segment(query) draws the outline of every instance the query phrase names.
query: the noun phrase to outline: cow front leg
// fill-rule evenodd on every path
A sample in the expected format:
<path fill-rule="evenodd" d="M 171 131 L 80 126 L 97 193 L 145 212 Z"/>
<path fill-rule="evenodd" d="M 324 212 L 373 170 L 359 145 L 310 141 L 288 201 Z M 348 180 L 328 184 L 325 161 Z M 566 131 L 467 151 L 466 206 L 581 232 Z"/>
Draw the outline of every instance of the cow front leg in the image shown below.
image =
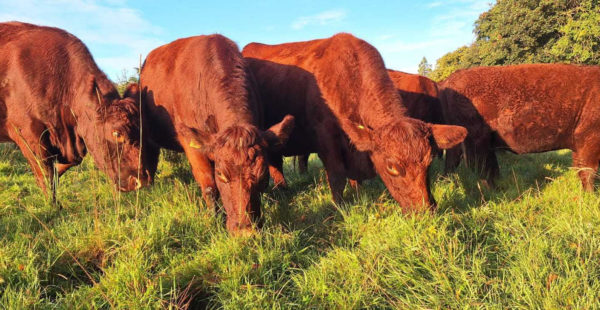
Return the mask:
<path fill-rule="evenodd" d="M 56 203 L 56 184 L 54 184 L 54 175 L 53 160 L 48 151 L 48 147 L 41 144 L 42 138 L 41 140 L 42 132 L 36 133 L 16 128 L 9 131 L 9 136 L 17 145 L 28 162 L 31 168 L 38 185 L 43 191 L 44 195 L 48 196 L 48 189 L 47 184 L 51 184 L 52 198 L 53 203 Z M 27 126 L 18 128 L 32 128 Z"/>
<path fill-rule="evenodd" d="M 270 175 L 273 180 L 273 186 L 275 190 L 279 188 L 283 189 L 287 188 L 287 183 L 284 176 L 283 171 L 283 156 L 280 154 L 269 154 L 269 171 Z"/>
<path fill-rule="evenodd" d="M 340 204 L 343 200 L 343 191 L 345 187 L 346 183 L 346 172 L 341 160 L 341 154 L 332 149 L 330 149 L 324 152 L 319 152 L 319 156 L 322 161 L 326 171 L 328 184 L 330 188 L 332 195 L 333 202 L 336 204 Z"/>
<path fill-rule="evenodd" d="M 214 169 L 209 159 L 200 151 L 191 147 L 185 146 L 184 150 L 192 169 L 193 174 L 195 179 L 199 184 L 201 188 L 203 198 L 208 208 L 213 209 L 215 205 L 215 202 L 218 196 L 218 192 L 214 178 Z"/>

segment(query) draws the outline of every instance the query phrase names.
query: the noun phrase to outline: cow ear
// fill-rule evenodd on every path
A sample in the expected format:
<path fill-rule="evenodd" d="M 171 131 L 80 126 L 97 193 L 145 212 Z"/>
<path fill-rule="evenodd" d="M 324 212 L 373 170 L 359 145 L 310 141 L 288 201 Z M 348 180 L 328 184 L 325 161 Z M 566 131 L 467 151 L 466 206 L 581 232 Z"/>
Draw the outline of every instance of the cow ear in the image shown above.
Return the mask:
<path fill-rule="evenodd" d="M 428 124 L 431 130 L 432 135 L 435 143 L 440 149 L 448 149 L 453 147 L 463 142 L 467 135 L 467 130 L 463 127 L 460 126 L 448 125 Z"/>
<path fill-rule="evenodd" d="M 294 117 L 290 115 L 286 115 L 280 123 L 274 125 L 264 132 L 263 136 L 269 148 L 274 149 L 279 149 L 283 147 L 287 142 L 294 128 L 295 122 Z"/>
<path fill-rule="evenodd" d="M 340 123 L 343 130 L 349 136 L 351 143 L 355 146 L 357 150 L 366 152 L 374 150 L 373 136 L 374 138 L 373 130 L 359 123 L 354 122 L 346 119 L 342 119 Z"/>
<path fill-rule="evenodd" d="M 97 98 L 102 97 L 102 94 L 98 86 L 98 84 L 95 77 L 92 75 L 90 75 L 88 79 L 87 85 L 89 94 L 95 99 L 97 100 Z"/>
<path fill-rule="evenodd" d="M 179 125 L 177 129 L 178 134 L 179 138 L 179 142 L 186 148 L 188 147 L 199 151 L 211 157 L 215 140 L 215 135 L 212 133 L 203 130 L 199 130 L 195 128 L 191 128 L 183 125 Z"/>
<path fill-rule="evenodd" d="M 139 87 L 138 83 L 130 83 L 129 85 L 128 83 L 126 90 L 124 91 L 123 98 L 130 98 L 136 101 L 136 103 L 139 99 L 140 94 Z"/>

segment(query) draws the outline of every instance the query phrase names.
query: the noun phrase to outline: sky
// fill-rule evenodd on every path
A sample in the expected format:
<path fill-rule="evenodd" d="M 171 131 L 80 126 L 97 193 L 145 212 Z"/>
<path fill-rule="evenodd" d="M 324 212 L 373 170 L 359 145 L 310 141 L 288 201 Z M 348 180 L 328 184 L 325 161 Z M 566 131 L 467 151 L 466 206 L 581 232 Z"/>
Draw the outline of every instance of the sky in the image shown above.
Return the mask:
<path fill-rule="evenodd" d="M 15 20 L 62 28 L 80 38 L 88 47 L 102 70 L 114 80 L 122 76 L 124 70 L 132 75 L 134 69 L 152 49 L 180 38 L 203 34 L 220 33 L 235 41 L 241 49 L 250 42 L 273 44 L 324 38 L 339 32 L 349 32 L 375 46 L 382 55 L 387 67 L 406 72 L 416 73 L 420 61 L 425 56 L 432 65 L 441 56 L 461 46 L 470 44 L 474 39 L 473 24 L 480 14 L 489 9 L 494 0 L 417 0 L 357 1 L 301 0 L 297 1 L 269 0 L 204 1 L 200 0 L 175 0 L 169 1 L 133 0 L 0 0 L 0 22 Z"/>

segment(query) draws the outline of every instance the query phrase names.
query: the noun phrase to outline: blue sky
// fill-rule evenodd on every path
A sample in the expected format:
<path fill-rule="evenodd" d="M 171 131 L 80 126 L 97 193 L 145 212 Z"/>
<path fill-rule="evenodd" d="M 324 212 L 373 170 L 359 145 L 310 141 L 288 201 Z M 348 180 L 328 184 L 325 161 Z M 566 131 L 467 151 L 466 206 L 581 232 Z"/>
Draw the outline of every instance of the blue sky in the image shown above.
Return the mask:
<path fill-rule="evenodd" d="M 179 38 L 201 34 L 220 33 L 234 40 L 241 48 L 249 42 L 278 43 L 324 38 L 339 32 L 350 32 L 374 45 L 381 53 L 388 68 L 415 73 L 423 55 L 432 63 L 446 53 L 473 41 L 473 23 L 482 12 L 487 11 L 494 0 L 464 0 L 326 1 L 322 0 L 278 1 L 269 0 L 203 1 L 177 0 L 173 1 L 109 0 L 0 0 L 0 21 L 17 20 L 62 28 L 79 37 L 90 49 L 97 63 L 111 78 L 116 79 L 124 69 L 131 71 L 133 67 L 138 66 L 140 54 L 144 57 L 151 49 Z"/>

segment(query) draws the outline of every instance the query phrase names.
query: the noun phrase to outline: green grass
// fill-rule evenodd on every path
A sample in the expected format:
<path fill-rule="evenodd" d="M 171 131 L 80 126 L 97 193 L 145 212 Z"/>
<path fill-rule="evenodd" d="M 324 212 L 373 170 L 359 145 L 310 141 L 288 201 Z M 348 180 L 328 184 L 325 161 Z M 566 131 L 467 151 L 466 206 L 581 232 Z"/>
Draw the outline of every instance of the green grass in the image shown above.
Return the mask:
<path fill-rule="evenodd" d="M 284 191 L 268 191 L 263 197 L 265 224 L 263 230 L 251 237 L 232 237 L 224 230 L 221 219 L 203 206 L 198 189 L 183 156 L 170 154 L 161 163 L 155 185 L 137 193 L 117 194 L 89 158 L 62 177 L 58 195 L 64 209 L 59 211 L 38 189 L 28 166 L 19 152 L 9 145 L 2 145 L 0 152 L 0 308 L 14 309 L 25 308 L 113 308 L 129 309 L 162 308 L 291 309 L 414 308 L 545 308 L 600 309 L 600 194 L 583 194 L 575 171 L 570 168 L 570 153 L 565 151 L 523 156 L 505 154 L 500 156 L 502 178 L 494 191 L 478 186 L 476 176 L 462 165 L 456 174 L 440 176 L 442 162 L 436 161 L 433 166 L 433 193 L 440 207 L 433 213 L 403 215 L 378 179 L 367 182 L 358 196 L 348 188 L 345 194 L 348 203 L 340 207 L 332 206 L 320 162 L 313 155 L 308 175 L 296 175 L 289 160 L 285 168 L 292 188 Z"/>

